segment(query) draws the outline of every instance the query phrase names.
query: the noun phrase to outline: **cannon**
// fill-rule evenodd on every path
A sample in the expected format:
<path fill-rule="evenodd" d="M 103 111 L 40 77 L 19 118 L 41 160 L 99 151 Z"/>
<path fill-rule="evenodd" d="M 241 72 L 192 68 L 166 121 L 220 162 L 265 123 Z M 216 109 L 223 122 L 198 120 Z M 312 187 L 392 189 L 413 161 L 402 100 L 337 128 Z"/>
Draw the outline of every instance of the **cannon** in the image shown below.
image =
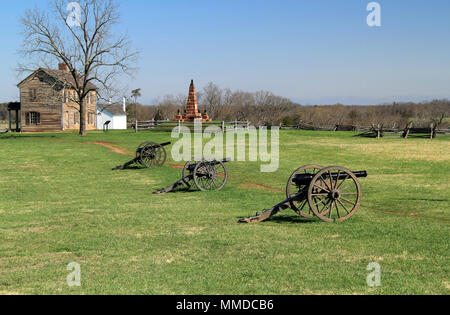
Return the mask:
<path fill-rule="evenodd" d="M 225 186 L 228 179 L 228 172 L 225 163 L 230 162 L 230 159 L 224 159 L 222 160 L 203 160 L 201 161 L 193 160 L 186 163 L 183 169 L 183 177 L 175 183 L 164 189 L 154 192 L 154 194 L 165 194 L 173 191 L 178 187 L 185 185 L 188 191 L 194 184 L 201 191 L 221 191 Z"/>
<path fill-rule="evenodd" d="M 134 164 L 138 164 L 146 168 L 150 168 L 159 167 L 163 166 L 167 158 L 167 153 L 164 147 L 165 147 L 171 144 L 170 142 L 159 144 L 152 142 L 147 142 L 140 144 L 136 150 L 136 157 L 124 164 L 113 169 L 114 170 L 123 170 Z"/>
<path fill-rule="evenodd" d="M 316 217 L 325 222 L 343 222 L 353 217 L 358 210 L 361 203 L 362 196 L 362 192 L 359 178 L 364 178 L 368 176 L 366 171 L 353 172 L 343 167 L 335 166 L 324 168 L 318 165 L 307 165 L 298 169 L 292 174 L 287 183 L 286 190 L 286 199 L 273 207 L 253 217 L 244 218 L 238 222 L 243 223 L 258 223 L 268 220 L 277 214 L 287 209 L 291 209 L 304 218 L 311 218 Z"/>

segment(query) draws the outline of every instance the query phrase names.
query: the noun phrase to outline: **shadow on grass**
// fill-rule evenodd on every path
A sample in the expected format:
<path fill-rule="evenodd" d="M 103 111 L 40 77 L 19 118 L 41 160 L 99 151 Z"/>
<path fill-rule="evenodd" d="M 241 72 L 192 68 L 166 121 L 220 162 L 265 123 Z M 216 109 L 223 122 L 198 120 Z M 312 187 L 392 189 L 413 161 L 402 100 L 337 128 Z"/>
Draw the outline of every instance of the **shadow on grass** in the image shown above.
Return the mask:
<path fill-rule="evenodd" d="M 131 170 L 129 171 L 144 170 L 148 168 L 140 166 L 139 166 L 135 165 L 137 166 L 129 166 L 123 169 L 121 169 L 119 168 L 123 166 L 117 166 L 117 167 L 112 169 L 112 171 L 126 171 Z"/>
<path fill-rule="evenodd" d="M 284 215 L 282 216 L 275 216 L 265 221 L 258 223 L 251 223 L 254 224 L 265 224 L 269 223 L 286 224 L 307 224 L 320 223 L 321 221 L 314 218 L 315 219 L 308 219 L 298 216 L 292 215 L 294 216 L 288 216 Z M 236 219 L 239 221 L 245 219 L 244 217 L 237 217 Z M 244 224 L 248 224 L 246 223 L 241 223 Z"/>
<path fill-rule="evenodd" d="M 358 134 L 353 136 L 353 137 L 357 137 L 372 138 L 376 138 L 376 134 L 372 132 L 366 132 L 364 133 Z"/>
<path fill-rule="evenodd" d="M 21 136 L 9 135 L 9 134 L 5 136 L 0 136 L 0 140 L 9 140 L 18 139 L 35 138 L 45 138 L 49 139 L 53 138 L 57 138 L 57 136 L 53 135 L 35 135 L 37 134 L 29 135 L 19 135 Z"/>
<path fill-rule="evenodd" d="M 174 190 L 164 193 L 159 193 L 159 194 L 156 192 L 163 190 L 158 190 L 154 192 L 153 193 L 153 194 L 158 196 L 159 195 L 177 194 L 187 194 L 200 193 L 202 192 L 192 187 L 190 188 L 177 188 Z"/>
<path fill-rule="evenodd" d="M 410 133 L 409 138 L 414 139 L 414 138 L 425 139 L 430 139 L 430 134 L 411 134 Z"/>
<path fill-rule="evenodd" d="M 321 222 L 315 219 L 308 219 L 298 216 L 294 216 L 296 215 L 292 216 L 277 216 L 273 217 L 268 221 L 270 222 L 282 224 L 286 223 L 305 224 L 319 223 Z"/>
<path fill-rule="evenodd" d="M 373 132 L 365 132 L 367 133 L 363 133 L 355 135 L 352 137 L 367 138 L 371 138 L 376 139 L 376 134 Z M 430 134 L 410 134 L 408 138 L 415 139 L 430 139 Z M 401 134 L 384 134 L 382 138 L 390 138 L 388 137 L 402 138 Z"/>

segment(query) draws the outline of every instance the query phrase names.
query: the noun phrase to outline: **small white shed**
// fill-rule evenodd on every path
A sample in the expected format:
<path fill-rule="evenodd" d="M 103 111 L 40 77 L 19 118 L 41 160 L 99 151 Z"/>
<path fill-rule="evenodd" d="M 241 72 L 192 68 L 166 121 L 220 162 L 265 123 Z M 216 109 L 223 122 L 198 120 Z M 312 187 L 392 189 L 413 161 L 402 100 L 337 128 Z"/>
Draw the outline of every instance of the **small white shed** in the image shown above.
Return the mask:
<path fill-rule="evenodd" d="M 126 100 L 124 99 L 123 104 L 117 104 L 97 105 L 97 128 L 101 130 L 106 122 L 110 121 L 109 128 L 111 130 L 126 130 L 127 128 Z"/>

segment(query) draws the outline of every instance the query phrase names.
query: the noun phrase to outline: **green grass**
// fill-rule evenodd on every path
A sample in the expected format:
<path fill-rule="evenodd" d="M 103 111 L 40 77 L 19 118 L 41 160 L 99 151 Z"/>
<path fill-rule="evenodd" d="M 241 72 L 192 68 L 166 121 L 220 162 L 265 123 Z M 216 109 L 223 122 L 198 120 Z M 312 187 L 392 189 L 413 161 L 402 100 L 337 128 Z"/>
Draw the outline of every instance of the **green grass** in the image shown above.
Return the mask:
<path fill-rule="evenodd" d="M 450 137 L 441 137 L 433 141 L 425 139 L 366 139 L 353 137 L 354 133 L 283 131 L 280 140 L 281 164 L 277 173 L 259 173 L 260 163 L 229 163 L 230 182 L 223 191 L 212 193 L 191 192 L 153 196 L 152 191 L 166 186 L 179 178 L 181 170 L 169 167 L 175 162 L 170 161 L 161 169 L 114 172 L 110 169 L 125 162 L 129 158 L 90 142 L 103 141 L 133 152 L 139 143 L 150 140 L 157 142 L 170 141 L 170 132 L 112 132 L 108 134 L 91 133 L 85 139 L 73 134 L 0 135 L 0 294 L 297 294 L 449 294 L 450 148 Z M 291 210 L 279 215 L 269 222 L 253 225 L 236 224 L 239 218 L 251 215 L 284 199 L 284 194 L 251 186 L 258 183 L 282 191 L 292 171 L 303 164 L 343 165 L 354 170 L 368 170 L 370 177 L 361 180 L 364 194 L 363 206 L 354 218 L 342 224 L 328 224 L 300 219 Z M 72 262 L 80 263 L 82 272 L 82 287 L 70 288 L 66 285 L 67 265 Z M 372 262 L 379 262 L 382 268 L 382 287 L 368 288 L 366 266 Z"/>

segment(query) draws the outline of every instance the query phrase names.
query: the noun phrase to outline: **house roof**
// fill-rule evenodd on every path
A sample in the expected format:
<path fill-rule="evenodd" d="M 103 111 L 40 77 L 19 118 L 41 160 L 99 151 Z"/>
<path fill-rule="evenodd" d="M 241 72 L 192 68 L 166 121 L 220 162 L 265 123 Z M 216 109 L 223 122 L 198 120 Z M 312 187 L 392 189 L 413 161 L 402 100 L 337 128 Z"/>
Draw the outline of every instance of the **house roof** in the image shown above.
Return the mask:
<path fill-rule="evenodd" d="M 44 73 L 65 85 L 67 84 L 72 86 L 73 88 L 75 85 L 75 81 L 73 77 L 70 73 L 60 70 L 55 70 L 49 69 L 39 68 L 23 80 L 18 84 L 19 87 L 26 81 L 31 77 L 32 77 L 40 73 Z M 93 84 L 89 82 L 87 86 L 89 90 L 97 90 L 98 88 Z M 83 77 L 79 76 L 80 80 Z"/>
<path fill-rule="evenodd" d="M 123 105 L 121 104 L 104 104 L 102 105 L 97 105 L 101 112 L 106 111 L 114 115 L 121 116 L 126 115 L 126 112 L 123 111 Z"/>

